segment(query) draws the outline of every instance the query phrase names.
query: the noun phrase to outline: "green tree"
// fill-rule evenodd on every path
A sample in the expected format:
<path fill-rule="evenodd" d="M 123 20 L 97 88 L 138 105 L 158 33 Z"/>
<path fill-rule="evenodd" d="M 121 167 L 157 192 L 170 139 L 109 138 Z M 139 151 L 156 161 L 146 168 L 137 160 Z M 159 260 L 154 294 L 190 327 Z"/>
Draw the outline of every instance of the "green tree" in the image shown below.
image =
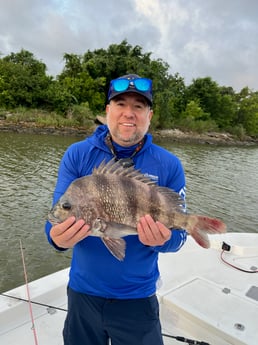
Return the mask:
<path fill-rule="evenodd" d="M 32 53 L 22 49 L 19 53 L 12 53 L 9 55 L 0 59 L 0 77 L 1 81 L 0 86 L 0 101 L 1 105 L 7 108 L 12 108 L 20 106 L 31 107 L 40 107 L 44 104 L 46 95 L 45 92 L 49 85 L 52 81 L 52 77 L 46 76 L 46 65 L 43 63 L 35 59 Z"/>
<path fill-rule="evenodd" d="M 196 132 L 211 131 L 217 130 L 217 126 L 214 120 L 210 119 L 210 115 L 209 114 L 204 112 L 204 111 L 201 107 L 198 101 L 194 101 L 192 100 L 187 103 L 185 110 L 181 113 L 181 114 L 180 118 L 176 121 L 176 127 L 177 127 L 182 130 L 194 131 Z"/>
<path fill-rule="evenodd" d="M 65 115 L 70 108 L 71 108 L 74 103 L 76 103 L 72 95 L 67 88 L 64 88 L 62 84 L 59 82 L 54 80 L 48 87 L 45 94 L 46 96 L 45 100 L 44 107 L 50 111 L 54 111 L 58 113 L 58 114 Z"/>
<path fill-rule="evenodd" d="M 74 70 L 70 70 L 66 68 L 63 74 L 58 77 L 59 83 L 62 89 L 66 91 L 66 93 L 70 95 L 70 105 L 75 104 L 79 105 L 79 104 L 87 102 L 90 108 L 93 112 L 97 112 L 103 109 L 103 106 L 105 102 L 105 98 L 104 87 L 106 81 L 105 77 L 99 77 L 94 79 L 90 76 L 88 72 L 82 70 L 76 74 Z"/>
<path fill-rule="evenodd" d="M 65 66 L 63 71 L 57 78 L 67 90 L 71 93 L 78 103 L 87 101 L 90 107 L 94 112 L 103 111 L 105 101 L 109 86 L 110 80 L 114 79 L 122 75 L 133 73 L 153 79 L 155 103 L 154 101 L 155 126 L 170 126 L 174 117 L 178 116 L 182 108 L 184 84 L 183 79 L 176 75 L 174 77 L 168 74 L 169 65 L 160 59 L 156 60 L 151 60 L 151 53 L 143 53 L 140 46 L 131 46 L 125 39 L 119 44 L 113 44 L 108 47 L 107 50 L 99 49 L 92 51 L 88 51 L 81 56 L 70 54 L 64 54 Z"/>
<path fill-rule="evenodd" d="M 192 83 L 187 89 L 187 100 L 194 100 L 198 102 L 205 113 L 210 115 L 210 119 L 215 121 L 220 129 L 226 129 L 230 127 L 234 122 L 236 118 L 237 114 L 237 105 L 235 99 L 235 95 L 232 88 L 221 87 L 214 81 L 209 77 L 204 78 L 199 78 L 195 79 Z"/>
<path fill-rule="evenodd" d="M 251 91 L 248 87 L 244 88 L 237 94 L 232 87 L 220 86 L 209 77 L 194 79 L 190 85 L 186 88 L 183 78 L 177 73 L 172 76 L 169 72 L 169 65 L 161 59 L 151 59 L 152 52 L 143 52 L 143 47 L 130 45 L 125 39 L 119 44 L 112 44 L 106 49 L 89 50 L 81 55 L 65 53 L 63 57 L 65 64 L 63 71 L 56 79 L 46 75 L 46 66 L 42 61 L 38 61 L 32 53 L 23 49 L 17 53 L 13 53 L 0 59 L 0 108 L 10 109 L 21 106 L 28 108 L 40 108 L 60 113 L 69 120 L 76 115 L 78 124 L 86 123 L 84 117 L 91 117 L 90 122 L 95 114 L 103 111 L 110 80 L 126 74 L 134 73 L 153 80 L 154 106 L 154 115 L 151 128 L 171 128 L 176 126 L 193 130 L 203 130 L 220 129 L 238 133 L 242 136 L 246 133 L 253 136 L 258 136 L 258 93 Z"/>
<path fill-rule="evenodd" d="M 209 114 L 204 112 L 204 111 L 200 106 L 198 101 L 189 101 L 186 106 L 185 112 L 184 110 L 182 113 L 181 118 L 186 118 L 194 120 L 207 120 L 211 117 L 210 116 Z"/>
<path fill-rule="evenodd" d="M 239 96 L 238 102 L 239 106 L 237 124 L 243 126 L 246 132 L 246 134 L 256 137 L 258 137 L 258 92 L 252 92 L 249 88 L 245 88 L 243 89 L 242 89 L 238 96 Z"/>
<path fill-rule="evenodd" d="M 180 118 L 181 114 L 185 107 L 185 86 L 183 78 L 182 79 L 177 73 L 175 76 L 167 75 L 169 76 L 164 76 L 162 80 L 157 81 L 157 85 L 154 88 L 155 98 L 154 113 L 154 117 L 158 118 L 158 123 L 157 121 L 156 127 L 165 128 L 172 128 L 176 124 L 178 119 Z M 156 84 L 154 80 L 154 85 Z"/>

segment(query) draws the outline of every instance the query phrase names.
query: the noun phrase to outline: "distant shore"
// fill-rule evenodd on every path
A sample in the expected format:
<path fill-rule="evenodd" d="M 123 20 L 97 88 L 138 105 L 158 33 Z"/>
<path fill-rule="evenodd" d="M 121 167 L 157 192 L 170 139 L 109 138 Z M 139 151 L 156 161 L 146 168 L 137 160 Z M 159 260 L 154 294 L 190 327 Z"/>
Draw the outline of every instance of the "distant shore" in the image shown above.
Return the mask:
<path fill-rule="evenodd" d="M 232 145 L 243 146 L 258 145 L 258 140 L 250 137 L 245 137 L 243 140 L 237 139 L 232 135 L 228 133 L 210 132 L 200 134 L 191 132 L 183 132 L 177 129 L 170 129 L 166 130 L 155 131 L 154 136 L 162 138 L 169 138 L 173 141 L 177 142 L 192 143 L 200 144 L 221 145 Z"/>
<path fill-rule="evenodd" d="M 223 145 L 238 145 L 243 146 L 258 145 L 258 139 L 254 139 L 250 137 L 246 137 L 243 141 L 235 138 L 230 134 L 226 133 L 211 132 L 199 134 L 199 133 L 188 132 L 184 132 L 177 129 L 167 129 L 163 130 L 150 131 L 155 139 L 168 139 L 174 142 L 179 142 L 200 144 Z M 65 127 L 58 128 L 52 127 L 38 127 L 35 123 L 27 122 L 23 122 L 16 124 L 4 120 L 0 120 L 0 131 L 5 132 L 28 133 L 32 134 L 53 135 L 63 135 L 83 137 L 90 135 L 94 130 L 97 126 L 97 124 L 88 129 L 83 128 Z"/>

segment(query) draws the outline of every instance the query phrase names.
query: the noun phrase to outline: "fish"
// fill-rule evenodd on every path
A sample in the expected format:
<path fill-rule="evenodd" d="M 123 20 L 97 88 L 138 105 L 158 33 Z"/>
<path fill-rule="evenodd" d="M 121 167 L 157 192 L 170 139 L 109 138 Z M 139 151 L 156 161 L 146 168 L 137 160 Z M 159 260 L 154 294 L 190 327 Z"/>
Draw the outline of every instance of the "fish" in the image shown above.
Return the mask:
<path fill-rule="evenodd" d="M 123 167 L 118 160 L 112 159 L 107 164 L 104 160 L 99 166 L 94 168 L 92 174 L 75 179 L 69 186 L 66 191 L 60 198 L 58 202 L 53 206 L 48 215 L 48 220 L 53 225 L 65 221 L 68 217 L 73 216 L 77 219 L 84 219 L 85 223 L 90 225 L 91 236 L 99 236 L 112 255 L 121 261 L 124 260 L 126 251 L 126 243 L 123 237 L 130 235 L 137 235 L 137 224 L 142 216 L 149 214 L 156 221 L 163 223 L 167 228 L 174 229 L 184 229 L 191 235 L 198 244 L 204 248 L 209 248 L 210 246 L 208 234 L 216 234 L 226 232 L 226 225 L 222 220 L 202 215 L 190 214 L 185 212 L 184 200 L 174 191 L 170 188 L 159 186 L 152 180 L 133 167 Z"/>

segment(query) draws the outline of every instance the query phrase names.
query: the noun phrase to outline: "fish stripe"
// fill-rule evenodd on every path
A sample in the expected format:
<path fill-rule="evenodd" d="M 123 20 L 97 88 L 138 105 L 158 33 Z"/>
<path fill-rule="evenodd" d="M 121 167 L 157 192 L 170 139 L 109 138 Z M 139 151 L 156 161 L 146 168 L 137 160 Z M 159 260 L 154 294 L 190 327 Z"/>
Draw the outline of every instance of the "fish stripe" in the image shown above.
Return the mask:
<path fill-rule="evenodd" d="M 110 215 L 112 218 L 112 212 L 114 212 L 114 210 L 112 208 L 112 196 L 113 198 L 112 191 L 112 185 L 110 184 L 110 180 L 107 175 L 102 174 L 104 175 L 99 175 L 97 181 L 97 186 L 96 191 L 100 192 L 99 193 L 99 197 L 101 201 L 102 206 L 102 210 L 104 211 L 106 215 Z"/>
<path fill-rule="evenodd" d="M 155 221 L 159 220 L 160 216 L 160 208 L 161 202 L 160 197 L 157 193 L 155 189 L 156 188 L 150 188 L 149 191 L 150 191 L 149 206 L 149 214 L 152 215 L 152 216 Z"/>
<path fill-rule="evenodd" d="M 138 202 L 137 193 L 137 186 L 133 179 L 121 179 L 121 183 L 123 190 L 123 194 L 125 198 L 126 202 L 126 206 L 127 214 L 129 210 L 130 215 L 131 213 L 131 218 L 133 219 L 137 219 Z M 130 191 L 130 193 L 128 193 L 128 188 Z"/>

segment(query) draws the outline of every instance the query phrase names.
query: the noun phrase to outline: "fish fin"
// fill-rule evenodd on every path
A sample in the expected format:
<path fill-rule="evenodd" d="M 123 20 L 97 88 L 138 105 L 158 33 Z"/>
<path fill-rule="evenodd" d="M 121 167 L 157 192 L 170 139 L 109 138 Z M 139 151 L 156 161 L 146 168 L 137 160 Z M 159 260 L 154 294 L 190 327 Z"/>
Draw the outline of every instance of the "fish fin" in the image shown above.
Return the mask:
<path fill-rule="evenodd" d="M 104 174 L 113 174 L 126 177 L 140 181 L 149 185 L 157 186 L 157 184 L 152 180 L 148 177 L 141 173 L 140 170 L 136 170 L 133 166 L 128 167 L 123 167 L 120 163 L 118 159 L 118 161 L 114 158 L 107 163 L 103 160 L 97 169 L 96 166 L 93 171 L 93 174 L 97 175 Z"/>
<path fill-rule="evenodd" d="M 137 232 L 136 227 L 133 227 L 128 225 L 110 221 L 105 223 L 105 236 L 107 236 L 109 238 L 119 238 L 130 235 L 137 235 Z"/>
<path fill-rule="evenodd" d="M 106 237 L 102 237 L 101 239 L 107 248 L 111 253 L 114 257 L 116 257 L 119 261 L 123 261 L 125 256 L 126 243 L 124 239 L 121 238 L 117 239 Z"/>
<path fill-rule="evenodd" d="M 185 201 L 178 193 L 171 189 L 167 187 L 163 187 L 157 186 L 156 188 L 158 192 L 166 197 L 167 201 L 170 205 L 173 205 L 174 211 L 180 212 L 184 212 L 185 208 Z"/>
<path fill-rule="evenodd" d="M 216 234 L 225 233 L 226 231 L 226 224 L 221 221 L 221 220 L 204 216 L 196 215 L 190 215 L 191 220 L 189 221 L 194 225 L 188 229 L 187 230 L 189 233 L 195 240 L 198 244 L 204 248 L 209 248 L 210 246 L 209 238 L 208 238 L 207 234 Z"/>
<path fill-rule="evenodd" d="M 208 234 L 203 231 L 199 229 L 196 229 L 191 235 L 198 244 L 202 247 L 206 249 L 208 249 L 210 246 L 210 242 L 208 236 L 206 235 Z"/>
<path fill-rule="evenodd" d="M 128 225 L 110 221 L 106 221 L 105 219 L 98 217 L 92 223 L 91 229 L 94 236 L 95 234 L 102 233 L 103 235 L 99 237 L 113 238 L 112 239 L 116 238 L 120 238 L 124 236 L 131 235 L 136 235 L 137 233 L 136 228 Z"/>

